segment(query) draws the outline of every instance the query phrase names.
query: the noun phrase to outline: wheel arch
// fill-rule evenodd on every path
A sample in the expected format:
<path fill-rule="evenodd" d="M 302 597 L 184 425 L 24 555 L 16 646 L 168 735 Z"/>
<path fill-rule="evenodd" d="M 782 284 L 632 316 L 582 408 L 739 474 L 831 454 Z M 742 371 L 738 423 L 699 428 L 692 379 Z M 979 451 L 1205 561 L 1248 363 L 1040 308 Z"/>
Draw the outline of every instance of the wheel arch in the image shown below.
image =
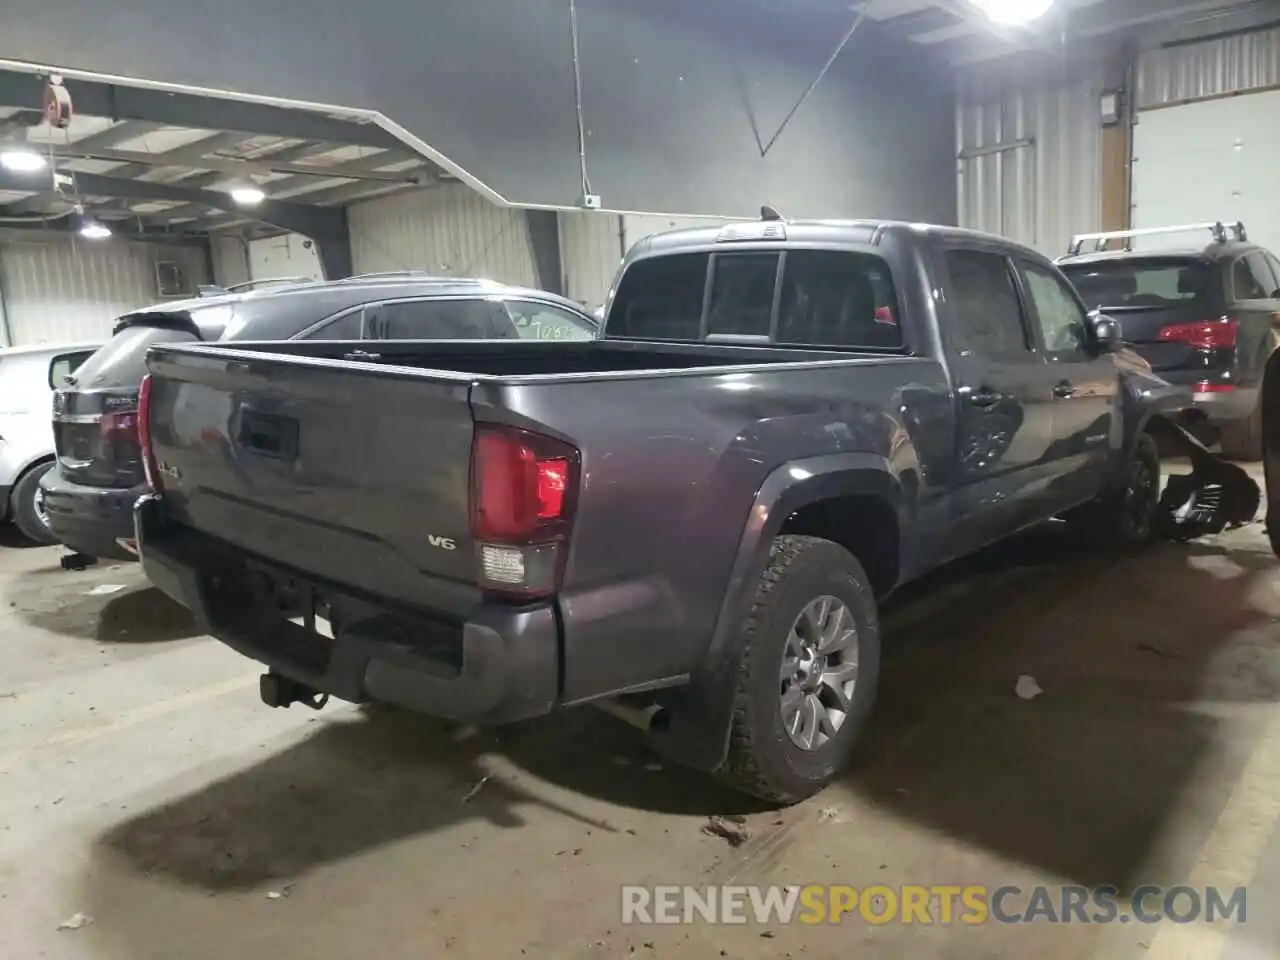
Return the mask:
<path fill-rule="evenodd" d="M 733 696 L 741 649 L 734 639 L 736 628 L 746 619 L 755 596 L 757 580 L 768 561 L 770 546 L 792 518 L 825 504 L 873 504 L 881 534 L 892 517 L 894 539 L 893 564 L 900 564 L 904 523 L 903 483 L 885 458 L 870 454 L 838 454 L 785 463 L 770 473 L 757 492 L 734 559 L 731 575 L 705 656 L 688 685 L 663 692 L 661 704 L 666 715 L 663 723 L 653 731 L 654 747 L 685 765 L 706 770 L 718 769 L 728 752 Z M 879 578 L 876 592 L 889 592 L 899 569 L 884 562 L 873 579 Z M 845 525 L 846 534 L 858 527 Z"/>

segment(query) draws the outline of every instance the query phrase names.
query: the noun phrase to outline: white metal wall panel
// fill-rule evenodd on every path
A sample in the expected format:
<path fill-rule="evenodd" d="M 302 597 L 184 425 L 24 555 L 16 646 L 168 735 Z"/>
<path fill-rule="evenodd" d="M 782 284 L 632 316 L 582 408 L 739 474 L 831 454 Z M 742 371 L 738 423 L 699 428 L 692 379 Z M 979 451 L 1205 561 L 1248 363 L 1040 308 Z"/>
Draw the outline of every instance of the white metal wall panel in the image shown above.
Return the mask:
<path fill-rule="evenodd" d="M 959 225 L 1007 236 L 1052 255 L 1063 253 L 1072 234 L 1098 230 L 1101 218 L 1101 126 L 1097 109 L 1102 89 L 1098 71 L 1083 71 L 1081 76 L 1047 78 L 1028 84 L 988 87 L 972 83 L 957 105 L 958 181 Z M 990 151 L 967 157 L 970 151 Z"/>
<path fill-rule="evenodd" d="M 1140 110 L 1280 86 L 1280 27 L 1228 36 L 1199 43 L 1143 51 L 1139 58 L 1136 105 Z M 1273 117 L 1270 122 L 1279 122 Z"/>
<path fill-rule="evenodd" d="M 559 214 L 562 270 L 565 276 L 567 295 L 591 310 L 604 303 L 623 256 L 622 219 L 618 214 L 593 212 Z"/>
<path fill-rule="evenodd" d="M 1208 100 L 1142 113 L 1134 131 L 1133 226 L 1139 228 L 1191 223 L 1242 220 L 1252 241 L 1280 251 L 1280 192 L 1276 188 L 1276 158 L 1280 156 L 1280 89 L 1222 99 Z M 1168 246 L 1172 239 L 1155 237 L 1146 239 L 1148 247 Z"/>
<path fill-rule="evenodd" d="M 355 273 L 365 273 L 413 269 L 446 276 L 482 277 L 513 284 L 538 286 L 536 267 L 526 221 L 522 211 L 493 204 L 462 183 L 404 192 L 350 206 L 348 213 Z"/>
<path fill-rule="evenodd" d="M 171 247 L 112 239 L 94 242 L 63 234 L 37 235 L 15 232 L 0 235 L 0 281 L 7 308 L 7 318 L 14 345 L 82 341 L 109 337 L 112 321 L 121 313 L 159 301 L 155 268 L 157 261 L 178 261 L 192 284 L 207 282 L 204 250 L 192 247 Z"/>
<path fill-rule="evenodd" d="M 250 241 L 248 250 L 251 279 L 260 280 L 301 277 L 318 280 L 324 279 L 323 269 L 315 243 L 296 233 Z"/>
<path fill-rule="evenodd" d="M 214 274 L 213 281 L 223 287 L 245 282 L 252 279 L 249 262 L 247 241 L 237 236 L 227 235 L 215 236 L 210 239 Z"/>

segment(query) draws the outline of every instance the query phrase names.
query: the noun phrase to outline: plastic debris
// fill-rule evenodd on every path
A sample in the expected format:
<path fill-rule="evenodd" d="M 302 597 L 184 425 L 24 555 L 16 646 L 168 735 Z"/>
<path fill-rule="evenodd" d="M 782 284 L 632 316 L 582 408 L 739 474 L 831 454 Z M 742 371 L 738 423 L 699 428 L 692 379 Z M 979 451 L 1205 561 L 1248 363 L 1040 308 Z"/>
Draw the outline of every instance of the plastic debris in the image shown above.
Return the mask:
<path fill-rule="evenodd" d="M 492 775 L 487 774 L 478 780 L 475 784 L 462 799 L 462 803 L 468 803 L 475 797 L 492 777 Z"/>
<path fill-rule="evenodd" d="M 87 592 L 86 596 L 101 596 L 110 595 L 126 589 L 126 585 L 122 584 L 100 584 Z"/>
<path fill-rule="evenodd" d="M 739 847 L 750 838 L 750 834 L 745 825 L 740 823 L 735 823 L 726 817 L 710 816 L 706 824 L 701 828 L 701 832 L 707 835 L 721 838 L 727 841 L 731 847 Z"/>
<path fill-rule="evenodd" d="M 94 918 L 81 912 L 77 912 L 72 916 L 58 925 L 57 930 L 61 931 L 66 930 L 77 930 L 94 923 Z"/>
<path fill-rule="evenodd" d="M 1042 689 L 1034 678 L 1028 675 L 1021 675 L 1018 679 L 1015 689 L 1017 696 L 1025 700 L 1032 700 L 1043 693 Z"/>

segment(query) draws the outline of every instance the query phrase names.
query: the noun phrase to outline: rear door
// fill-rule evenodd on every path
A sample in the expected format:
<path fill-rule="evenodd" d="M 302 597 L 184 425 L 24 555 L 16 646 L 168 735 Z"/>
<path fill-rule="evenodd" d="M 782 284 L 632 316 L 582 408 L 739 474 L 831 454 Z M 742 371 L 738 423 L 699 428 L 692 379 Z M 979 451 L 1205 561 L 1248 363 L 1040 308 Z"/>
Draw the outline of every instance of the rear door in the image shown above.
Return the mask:
<path fill-rule="evenodd" d="M 1000 247 L 960 245 L 941 250 L 948 321 L 943 324 L 956 393 L 958 480 L 955 502 L 959 533 L 957 554 L 993 541 L 1053 512 L 1047 506 L 1047 485 L 1052 473 L 1049 456 L 1054 434 L 1052 389 L 1055 375 L 1040 352 L 1036 352 L 1013 263 Z"/>
<path fill-rule="evenodd" d="M 1113 447 L 1119 449 L 1120 425 L 1116 411 L 1120 386 L 1118 368 L 1112 359 L 1093 348 L 1086 310 L 1071 287 L 1051 268 L 1036 261 L 1021 259 L 1018 263 L 1036 340 L 1053 375 L 1053 443 L 1048 456 L 1055 462 L 1056 481 L 1051 490 L 1055 512 L 1070 508 L 1092 498 L 1103 484 L 1111 468 Z"/>

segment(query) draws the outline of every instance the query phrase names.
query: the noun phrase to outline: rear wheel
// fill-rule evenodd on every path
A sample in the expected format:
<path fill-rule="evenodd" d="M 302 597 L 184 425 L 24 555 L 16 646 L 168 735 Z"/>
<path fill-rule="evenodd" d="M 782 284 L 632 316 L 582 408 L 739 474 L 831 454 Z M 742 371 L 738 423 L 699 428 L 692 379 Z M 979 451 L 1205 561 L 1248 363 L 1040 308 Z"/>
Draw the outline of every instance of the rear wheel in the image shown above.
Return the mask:
<path fill-rule="evenodd" d="M 19 479 L 11 494 L 11 511 L 15 524 L 24 536 L 38 544 L 51 545 L 59 542 L 50 529 L 45 504 L 44 494 L 40 487 L 40 480 L 53 466 L 52 462 L 39 464 L 31 468 Z"/>
<path fill-rule="evenodd" d="M 833 542 L 813 537 L 783 535 L 773 542 L 769 564 L 761 575 L 752 612 L 746 624 L 728 756 L 718 776 L 736 789 L 774 803 L 791 804 L 809 797 L 830 783 L 848 764 L 875 699 L 879 672 L 880 646 L 876 601 L 867 576 L 855 556 Z"/>

